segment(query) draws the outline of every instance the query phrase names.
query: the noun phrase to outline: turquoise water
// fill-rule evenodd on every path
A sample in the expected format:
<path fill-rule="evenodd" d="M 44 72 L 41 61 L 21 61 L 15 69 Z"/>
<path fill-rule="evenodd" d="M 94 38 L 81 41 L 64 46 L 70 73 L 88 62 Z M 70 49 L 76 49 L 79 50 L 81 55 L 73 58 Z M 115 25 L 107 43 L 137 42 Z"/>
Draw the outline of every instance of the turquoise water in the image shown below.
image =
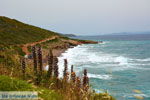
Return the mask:
<path fill-rule="evenodd" d="M 102 92 L 107 90 L 110 94 L 117 98 L 117 100 L 137 100 L 134 96 L 139 96 L 144 98 L 144 100 L 150 100 L 150 40 L 144 40 L 131 39 L 133 40 L 127 39 L 123 40 L 113 39 L 101 39 L 98 37 L 93 37 L 95 38 L 91 38 L 91 40 L 101 41 L 101 40 L 105 41 L 103 43 L 95 44 L 86 44 L 78 46 L 74 48 L 70 49 L 60 57 L 59 58 L 59 66 L 60 66 L 59 70 L 62 71 L 63 69 L 63 59 L 67 58 L 70 66 L 72 63 L 75 67 L 75 71 L 79 74 L 77 75 L 82 76 L 82 72 L 85 67 L 88 71 L 88 74 L 92 88 L 96 90 L 98 92 Z M 135 90 L 139 90 L 141 92 L 136 92 Z M 86 37 L 81 37 L 82 39 Z"/>

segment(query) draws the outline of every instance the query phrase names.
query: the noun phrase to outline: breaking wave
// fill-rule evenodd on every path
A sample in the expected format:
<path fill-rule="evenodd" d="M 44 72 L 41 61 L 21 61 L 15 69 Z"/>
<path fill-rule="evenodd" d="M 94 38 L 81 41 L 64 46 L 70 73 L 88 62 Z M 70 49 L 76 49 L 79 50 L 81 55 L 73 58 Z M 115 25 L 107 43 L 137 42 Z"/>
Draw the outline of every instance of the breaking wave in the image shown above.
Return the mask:
<path fill-rule="evenodd" d="M 94 52 L 90 50 L 92 47 L 92 45 L 79 45 L 79 46 L 69 49 L 58 58 L 59 60 L 59 64 L 58 62 L 59 68 L 60 76 L 62 76 L 62 72 L 64 67 L 63 66 L 64 63 L 63 60 L 66 59 L 68 60 L 69 69 L 70 71 L 70 66 L 73 65 L 75 66 L 75 69 L 77 69 L 81 71 L 84 69 L 78 67 L 86 67 L 105 68 L 109 68 L 113 71 L 118 71 L 132 69 L 150 69 L 150 68 L 148 68 L 140 67 L 144 64 L 143 63 L 139 63 L 137 62 L 144 61 L 149 61 L 150 59 L 150 58 L 144 59 L 133 59 L 119 55 L 115 54 L 109 54 L 99 51 L 94 51 Z M 145 64 L 143 65 L 149 65 L 149 63 Z M 92 66 L 90 65 L 95 64 Z"/>
<path fill-rule="evenodd" d="M 96 78 L 106 80 L 108 80 L 112 78 L 112 75 L 104 75 L 94 74 L 88 73 L 88 77 L 91 78 Z"/>
<path fill-rule="evenodd" d="M 121 45 L 120 42 L 111 43 L 103 42 L 105 43 L 100 43 L 96 45 L 89 44 L 76 46 L 76 47 L 69 49 L 59 57 L 58 56 L 59 64 L 58 62 L 60 75 L 62 78 L 62 73 L 64 69 L 64 59 L 68 59 L 68 70 L 70 71 L 71 64 L 72 65 L 74 65 L 74 69 L 77 75 L 77 76 L 82 77 L 83 75 L 83 69 L 87 68 L 88 72 L 88 77 L 92 80 L 89 80 L 93 82 L 94 87 L 93 88 L 98 90 L 99 89 L 109 89 L 115 92 L 116 89 L 117 93 L 117 97 L 121 96 L 121 98 L 124 94 L 124 98 L 123 100 L 127 98 L 132 99 L 134 99 L 134 96 L 141 96 L 145 98 L 148 98 L 150 91 L 146 91 L 146 89 L 149 89 L 147 85 L 147 82 L 149 82 L 149 75 L 148 71 L 150 70 L 150 58 L 147 56 L 149 55 L 139 56 L 144 54 L 139 54 L 142 52 L 136 52 L 141 49 L 136 47 L 134 48 L 133 44 L 131 43 L 128 48 L 132 50 L 131 51 L 127 49 L 127 51 L 125 51 L 125 49 L 127 45 L 123 48 L 124 40 Z M 131 93 L 130 88 L 140 87 L 141 89 L 140 85 L 143 88 L 147 87 L 141 91 L 145 91 L 144 92 L 140 94 Z M 97 82 L 97 80 L 102 80 L 100 86 Z M 112 84 L 110 88 L 108 84 L 105 84 L 109 82 L 109 83 L 113 83 Z M 124 88 L 125 85 L 129 86 L 129 88 Z M 120 47 L 116 49 L 119 44 L 121 46 Z M 116 47 L 116 43 L 118 43 L 118 44 Z M 110 50 L 115 50 L 113 51 Z M 131 56 L 134 55 L 133 57 Z M 148 57 L 146 58 L 143 57 Z"/>

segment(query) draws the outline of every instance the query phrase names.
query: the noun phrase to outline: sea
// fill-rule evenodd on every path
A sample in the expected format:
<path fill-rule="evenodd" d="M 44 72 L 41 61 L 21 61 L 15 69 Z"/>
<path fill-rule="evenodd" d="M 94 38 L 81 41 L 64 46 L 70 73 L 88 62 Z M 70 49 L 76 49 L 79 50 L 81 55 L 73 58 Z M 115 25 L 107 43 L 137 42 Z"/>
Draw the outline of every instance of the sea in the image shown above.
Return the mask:
<path fill-rule="evenodd" d="M 83 70 L 87 68 L 91 88 L 95 90 L 98 94 L 99 93 L 107 92 L 118 100 L 137 100 L 141 99 L 146 100 L 150 100 L 150 34 L 137 34 L 132 35 L 113 35 L 91 36 L 78 36 L 73 38 L 79 39 L 90 40 L 99 41 L 103 41 L 102 43 L 94 44 L 83 44 L 69 49 L 58 58 L 59 60 L 59 72 L 60 76 L 62 76 L 62 72 L 64 68 L 64 59 L 68 59 L 68 70 L 70 71 L 71 64 L 72 65 L 74 65 L 74 71 L 76 72 L 77 76 L 82 77 Z"/>

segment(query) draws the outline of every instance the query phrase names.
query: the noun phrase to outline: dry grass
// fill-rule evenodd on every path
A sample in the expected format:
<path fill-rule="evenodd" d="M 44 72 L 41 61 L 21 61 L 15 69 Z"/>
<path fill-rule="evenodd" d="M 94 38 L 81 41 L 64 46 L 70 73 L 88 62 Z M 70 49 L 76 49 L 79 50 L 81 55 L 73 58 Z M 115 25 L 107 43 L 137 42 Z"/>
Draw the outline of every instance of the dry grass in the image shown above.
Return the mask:
<path fill-rule="evenodd" d="M 14 53 L 10 53 L 9 49 L 6 54 L 6 52 L 1 53 L 0 55 L 9 60 L 12 61 L 11 63 L 6 61 L 0 64 L 1 69 L 0 70 L 0 75 L 6 75 L 12 77 L 17 77 L 26 81 L 30 83 L 31 84 L 37 85 L 36 87 L 43 87 L 47 89 L 52 90 L 60 94 L 61 94 L 63 100 L 115 100 L 107 93 L 98 94 L 94 92 L 93 91 L 89 86 L 87 74 L 87 70 L 84 71 L 84 77 L 80 78 L 75 76 L 77 75 L 76 74 L 73 70 L 73 66 L 71 70 L 71 71 L 66 70 L 68 69 L 67 60 L 65 60 L 64 73 L 64 78 L 58 78 L 59 72 L 58 74 L 58 70 L 59 66 L 57 65 L 58 61 L 57 57 L 52 57 L 51 62 L 48 64 L 52 66 L 51 73 L 51 77 L 49 77 L 48 72 L 43 70 L 41 67 L 42 65 L 42 52 L 43 51 L 39 50 L 39 54 L 37 54 L 38 52 L 36 51 L 35 53 L 37 57 L 31 60 L 27 59 L 23 59 L 21 67 L 21 63 L 19 59 L 20 58 L 18 54 L 13 52 Z M 35 63 L 39 63 L 38 62 L 40 63 L 36 66 L 38 67 L 34 67 Z M 37 74 L 35 74 L 35 71 L 37 71 Z M 48 54 L 52 56 L 54 55 L 50 54 Z M 11 55 L 11 56 L 8 55 L 12 54 Z M 50 53 L 52 53 L 51 51 Z M 42 75 L 41 73 L 42 71 Z M 38 84 L 37 83 L 38 80 Z M 56 94 L 55 96 L 57 96 Z M 15 56 L 12 56 L 13 55 Z"/>

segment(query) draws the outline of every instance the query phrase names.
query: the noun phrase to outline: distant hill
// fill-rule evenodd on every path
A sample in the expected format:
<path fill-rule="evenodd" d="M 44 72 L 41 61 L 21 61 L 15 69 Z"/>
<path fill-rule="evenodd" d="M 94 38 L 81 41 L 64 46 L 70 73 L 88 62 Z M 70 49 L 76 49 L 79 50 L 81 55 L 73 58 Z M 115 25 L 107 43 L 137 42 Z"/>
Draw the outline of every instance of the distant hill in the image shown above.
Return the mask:
<path fill-rule="evenodd" d="M 63 36 L 70 37 L 76 37 L 76 35 L 72 34 L 62 34 Z"/>
<path fill-rule="evenodd" d="M 0 45 L 7 45 L 22 44 L 38 41 L 49 37 L 56 36 L 60 35 L 61 34 L 44 29 L 34 26 L 23 23 L 14 19 L 11 19 L 7 17 L 1 16 L 0 17 Z"/>
<path fill-rule="evenodd" d="M 150 34 L 150 32 L 122 32 L 118 33 L 112 33 L 107 35 L 130 35 L 143 34 Z"/>

